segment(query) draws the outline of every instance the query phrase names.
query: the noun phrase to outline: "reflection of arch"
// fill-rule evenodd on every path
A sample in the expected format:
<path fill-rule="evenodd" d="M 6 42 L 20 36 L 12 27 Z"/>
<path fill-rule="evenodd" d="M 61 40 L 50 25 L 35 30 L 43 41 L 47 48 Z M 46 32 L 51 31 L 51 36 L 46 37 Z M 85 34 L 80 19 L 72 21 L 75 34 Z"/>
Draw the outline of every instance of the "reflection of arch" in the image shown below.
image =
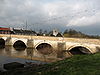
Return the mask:
<path fill-rule="evenodd" d="M 86 46 L 80 45 L 75 45 L 77 46 L 73 46 L 68 49 L 69 51 L 72 55 L 81 54 L 91 54 L 92 52 L 90 48 Z"/>
<path fill-rule="evenodd" d="M 13 45 L 13 47 L 17 50 L 21 49 L 24 50 L 25 50 L 26 46 L 24 42 L 20 40 L 17 40 Z"/>
<path fill-rule="evenodd" d="M 51 54 L 53 52 L 53 48 L 50 44 L 46 43 L 42 43 L 40 44 L 36 47 L 37 51 L 38 51 L 43 54 L 46 55 Z"/>
<path fill-rule="evenodd" d="M 2 38 L 0 38 L 0 48 L 4 48 L 5 46 L 5 40 Z"/>

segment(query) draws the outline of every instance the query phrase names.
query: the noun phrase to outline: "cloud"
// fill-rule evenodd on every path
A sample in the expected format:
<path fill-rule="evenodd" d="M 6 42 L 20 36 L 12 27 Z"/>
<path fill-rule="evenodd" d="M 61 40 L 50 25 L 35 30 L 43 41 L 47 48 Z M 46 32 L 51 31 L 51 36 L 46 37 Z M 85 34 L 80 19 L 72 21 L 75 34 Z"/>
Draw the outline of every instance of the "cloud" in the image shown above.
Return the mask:
<path fill-rule="evenodd" d="M 94 24 L 94 26 L 97 22 L 97 24 L 100 23 L 100 19 L 99 15 L 100 17 L 100 12 L 98 13 L 97 13 L 91 16 L 87 16 L 77 17 L 69 21 L 68 25 L 83 26 L 92 25 Z"/>
<path fill-rule="evenodd" d="M 46 29 L 51 27 L 52 28 L 59 28 L 63 29 L 67 26 L 81 26 L 79 27 L 87 26 L 91 26 L 100 24 L 100 17 L 99 19 L 100 13 L 100 0 L 90 0 L 92 1 L 86 0 L 40 0 L 42 1 L 38 0 L 0 0 L 0 26 L 5 26 L 10 27 L 8 26 L 15 27 L 25 27 L 25 23 L 27 19 L 28 23 L 28 27 L 29 29 L 31 28 L 35 29 L 35 28 L 39 29 L 42 28 Z"/>

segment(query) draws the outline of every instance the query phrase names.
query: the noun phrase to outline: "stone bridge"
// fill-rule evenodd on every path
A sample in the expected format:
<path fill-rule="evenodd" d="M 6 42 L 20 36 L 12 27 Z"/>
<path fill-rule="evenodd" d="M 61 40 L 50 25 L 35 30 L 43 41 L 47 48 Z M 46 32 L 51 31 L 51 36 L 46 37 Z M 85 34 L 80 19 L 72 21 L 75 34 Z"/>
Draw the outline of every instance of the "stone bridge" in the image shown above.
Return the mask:
<path fill-rule="evenodd" d="M 16 35 L 4 34 L 0 34 L 0 45 L 4 44 L 5 46 L 5 48 L 6 46 L 9 52 L 10 52 L 10 56 L 15 57 L 13 56 L 17 57 L 29 59 L 32 58 L 30 59 L 36 60 L 49 61 L 56 60 L 69 57 L 77 54 L 92 54 L 100 51 L 100 40 L 98 39 L 94 39 L 78 38 L 70 38 L 58 37 L 54 37 L 40 36 L 24 35 Z M 17 50 L 18 48 L 17 49 L 18 45 L 20 47 L 25 47 L 24 51 L 22 50 Z M 9 55 L 9 53 L 4 52 L 7 54 L 5 55 Z M 8 45 L 11 48 L 9 49 L 8 49 Z"/>

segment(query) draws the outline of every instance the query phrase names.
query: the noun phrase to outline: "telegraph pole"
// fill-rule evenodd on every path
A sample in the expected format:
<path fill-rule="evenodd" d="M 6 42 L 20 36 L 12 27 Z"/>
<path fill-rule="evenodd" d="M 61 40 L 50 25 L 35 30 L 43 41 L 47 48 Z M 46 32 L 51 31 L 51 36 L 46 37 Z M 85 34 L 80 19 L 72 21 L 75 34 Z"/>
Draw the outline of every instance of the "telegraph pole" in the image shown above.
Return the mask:
<path fill-rule="evenodd" d="M 27 19 L 26 22 L 26 29 L 27 31 L 27 27 L 28 23 L 27 25 Z"/>

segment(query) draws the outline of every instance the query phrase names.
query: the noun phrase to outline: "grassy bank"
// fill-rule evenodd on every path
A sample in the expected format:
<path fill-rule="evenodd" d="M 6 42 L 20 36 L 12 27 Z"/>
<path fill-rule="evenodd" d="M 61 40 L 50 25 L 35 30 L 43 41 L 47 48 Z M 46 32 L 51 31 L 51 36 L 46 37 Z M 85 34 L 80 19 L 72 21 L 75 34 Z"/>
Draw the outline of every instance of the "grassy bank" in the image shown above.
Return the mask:
<path fill-rule="evenodd" d="M 32 67 L 21 69 L 10 71 L 3 73 L 0 74 L 1 75 L 100 75 L 100 53 L 96 53 L 98 54 L 88 55 L 77 55 L 71 58 L 60 61 L 54 63 L 48 64 L 41 66 L 36 67 Z"/>

